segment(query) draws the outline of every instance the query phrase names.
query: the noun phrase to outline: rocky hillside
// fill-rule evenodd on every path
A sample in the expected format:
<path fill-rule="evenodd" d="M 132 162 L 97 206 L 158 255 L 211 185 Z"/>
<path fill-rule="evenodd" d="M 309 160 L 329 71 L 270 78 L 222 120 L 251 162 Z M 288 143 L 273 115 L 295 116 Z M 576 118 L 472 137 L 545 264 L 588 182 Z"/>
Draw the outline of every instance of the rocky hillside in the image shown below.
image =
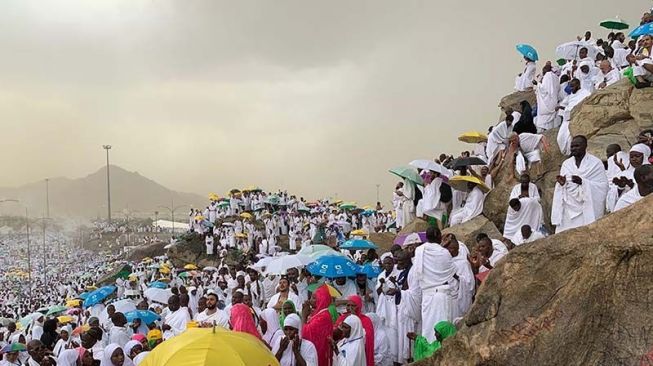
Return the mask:
<path fill-rule="evenodd" d="M 653 302 L 649 295 L 652 290 L 648 280 L 653 274 L 653 267 L 648 264 L 653 257 L 653 213 L 650 209 L 653 197 L 649 197 L 631 208 L 606 216 L 592 225 L 565 232 L 515 249 L 495 268 L 479 290 L 474 305 L 465 318 L 463 327 L 456 336 L 446 341 L 442 350 L 430 359 L 422 361 L 417 365 L 639 365 L 641 357 L 653 348 L 653 333 L 650 328 Z M 603 159 L 607 145 L 618 142 L 626 152 L 642 129 L 653 128 L 653 89 L 636 90 L 625 80 L 589 97 L 573 111 L 570 126 L 572 135 L 582 134 L 589 138 L 589 152 Z M 495 179 L 496 188 L 486 197 L 483 215 L 467 223 L 449 229 L 467 243 L 478 232 L 486 232 L 493 238 L 500 238 L 499 228 L 503 227 L 510 190 L 517 182 L 512 169 L 503 169 Z M 543 167 L 540 175 L 531 177 L 541 190 L 545 223 L 549 221 L 555 178 L 564 159 L 557 146 L 555 129 L 545 134 L 549 147 L 542 155 Z M 533 93 L 514 93 L 500 101 L 500 108 L 516 107 L 521 100 L 534 101 Z"/>

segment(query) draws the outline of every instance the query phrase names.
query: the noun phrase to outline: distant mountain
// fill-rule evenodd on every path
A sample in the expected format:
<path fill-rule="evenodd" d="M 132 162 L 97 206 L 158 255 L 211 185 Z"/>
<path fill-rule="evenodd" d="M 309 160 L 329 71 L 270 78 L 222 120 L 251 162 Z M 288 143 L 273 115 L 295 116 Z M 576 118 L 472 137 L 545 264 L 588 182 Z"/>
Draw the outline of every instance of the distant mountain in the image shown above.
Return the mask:
<path fill-rule="evenodd" d="M 175 206 L 188 205 L 175 211 L 176 218 L 186 217 L 189 207 L 204 207 L 207 202 L 206 198 L 196 194 L 173 191 L 141 175 L 137 172 L 130 172 L 112 164 L 110 168 L 111 182 L 111 197 L 112 217 L 125 217 L 124 212 L 136 217 L 154 217 L 154 211 L 159 211 L 160 218 L 169 218 L 169 211 L 158 206 L 165 206 L 170 207 L 173 199 Z M 107 214 L 107 189 L 106 166 L 96 172 L 82 178 L 74 179 L 60 177 L 49 179 L 49 191 L 50 215 L 56 217 L 89 218 L 101 217 L 105 218 Z M 0 205 L 0 214 L 12 214 L 20 212 L 27 206 L 30 212 L 30 216 L 40 216 L 46 211 L 45 181 L 41 181 L 12 188 L 0 188 L 0 199 L 17 199 L 21 201 L 21 205 L 6 203 Z"/>

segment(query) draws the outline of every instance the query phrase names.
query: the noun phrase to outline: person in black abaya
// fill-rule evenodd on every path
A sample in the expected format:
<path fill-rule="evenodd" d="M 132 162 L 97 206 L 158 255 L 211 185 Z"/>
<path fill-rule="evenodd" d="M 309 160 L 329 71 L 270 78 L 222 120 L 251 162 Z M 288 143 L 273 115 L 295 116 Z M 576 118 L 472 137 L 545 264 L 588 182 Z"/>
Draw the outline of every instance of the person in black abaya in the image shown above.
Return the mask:
<path fill-rule="evenodd" d="M 513 128 L 513 132 L 519 134 L 524 133 L 528 133 L 537 134 L 537 128 L 534 123 L 533 118 L 533 114 L 531 106 L 527 101 L 521 101 L 521 116 L 518 121 L 514 124 Z"/>

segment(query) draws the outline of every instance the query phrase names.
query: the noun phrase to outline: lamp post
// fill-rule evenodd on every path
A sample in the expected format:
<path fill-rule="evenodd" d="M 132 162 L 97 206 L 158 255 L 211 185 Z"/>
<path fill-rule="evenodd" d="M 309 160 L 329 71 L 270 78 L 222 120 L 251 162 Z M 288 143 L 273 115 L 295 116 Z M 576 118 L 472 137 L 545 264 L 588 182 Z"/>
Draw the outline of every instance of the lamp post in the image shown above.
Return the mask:
<path fill-rule="evenodd" d="M 106 159 L 107 181 L 107 197 L 108 221 L 110 225 L 111 223 L 111 205 L 110 184 L 110 175 L 109 154 L 109 150 L 113 147 L 110 145 L 104 145 L 102 146 L 106 151 Z"/>
<path fill-rule="evenodd" d="M 380 202 L 380 184 L 376 184 L 376 201 L 379 202 Z"/>
<path fill-rule="evenodd" d="M 176 206 L 174 205 L 174 201 L 175 200 L 171 199 L 171 206 L 169 207 L 160 205 L 159 207 L 162 208 L 166 209 L 171 212 L 172 230 L 172 235 L 174 235 L 174 227 L 175 223 L 174 214 L 177 209 L 188 206 L 189 205 L 184 205 Z"/>
<path fill-rule="evenodd" d="M 47 178 L 45 179 L 46 191 L 46 213 L 48 218 L 50 218 L 50 214 L 49 197 L 49 179 Z"/>
<path fill-rule="evenodd" d="M 158 216 L 159 212 L 158 211 L 154 211 L 155 218 L 154 222 L 154 226 L 155 236 L 157 239 L 158 241 Z"/>

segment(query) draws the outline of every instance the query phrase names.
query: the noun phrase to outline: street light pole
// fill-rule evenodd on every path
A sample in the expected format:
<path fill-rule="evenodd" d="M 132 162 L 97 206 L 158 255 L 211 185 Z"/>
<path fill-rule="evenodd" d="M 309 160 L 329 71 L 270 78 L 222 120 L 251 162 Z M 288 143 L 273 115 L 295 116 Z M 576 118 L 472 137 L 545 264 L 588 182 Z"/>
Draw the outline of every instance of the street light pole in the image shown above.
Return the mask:
<path fill-rule="evenodd" d="M 170 207 L 164 206 L 160 206 L 158 207 L 166 209 L 171 212 L 172 226 L 172 235 L 174 235 L 174 227 L 175 223 L 174 214 L 177 209 L 188 206 L 189 205 L 183 205 L 175 207 L 174 204 L 174 199 L 171 199 L 171 205 Z"/>
<path fill-rule="evenodd" d="M 379 196 L 380 197 L 379 191 L 380 187 L 380 184 L 376 184 L 376 192 L 377 202 L 380 202 Z"/>
<path fill-rule="evenodd" d="M 50 218 L 50 214 L 49 197 L 49 179 L 47 178 L 45 179 L 46 189 L 46 213 L 48 218 Z"/>
<path fill-rule="evenodd" d="M 108 210 L 108 223 L 111 224 L 111 205 L 110 184 L 110 175 L 109 154 L 109 150 L 111 149 L 111 145 L 103 145 L 103 149 L 107 150 L 106 151 L 106 159 L 107 181 L 107 196 L 108 204 L 107 202 Z"/>

